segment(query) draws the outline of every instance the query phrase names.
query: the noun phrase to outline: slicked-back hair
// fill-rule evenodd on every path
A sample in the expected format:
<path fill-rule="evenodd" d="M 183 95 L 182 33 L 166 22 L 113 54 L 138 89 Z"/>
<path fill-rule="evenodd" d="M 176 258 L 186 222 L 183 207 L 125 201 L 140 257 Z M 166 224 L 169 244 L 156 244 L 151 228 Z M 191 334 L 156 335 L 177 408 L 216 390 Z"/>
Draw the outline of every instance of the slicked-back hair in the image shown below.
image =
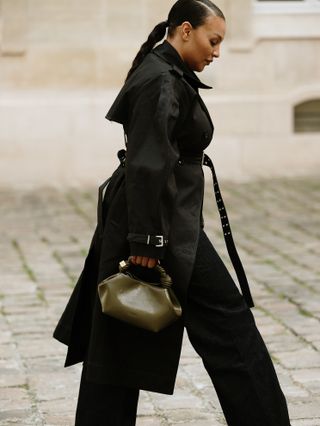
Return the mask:
<path fill-rule="evenodd" d="M 206 18 L 212 14 L 225 20 L 225 17 L 222 11 L 210 0 L 178 0 L 172 7 L 169 13 L 167 21 L 159 22 L 149 35 L 147 41 L 143 43 L 139 51 L 134 59 L 131 67 L 127 75 L 126 80 L 130 77 L 133 72 L 139 67 L 145 57 L 154 47 L 158 43 L 165 37 L 167 29 L 168 27 L 168 35 L 172 36 L 179 25 L 186 21 L 190 22 L 190 23 L 194 29 L 204 24 Z"/>

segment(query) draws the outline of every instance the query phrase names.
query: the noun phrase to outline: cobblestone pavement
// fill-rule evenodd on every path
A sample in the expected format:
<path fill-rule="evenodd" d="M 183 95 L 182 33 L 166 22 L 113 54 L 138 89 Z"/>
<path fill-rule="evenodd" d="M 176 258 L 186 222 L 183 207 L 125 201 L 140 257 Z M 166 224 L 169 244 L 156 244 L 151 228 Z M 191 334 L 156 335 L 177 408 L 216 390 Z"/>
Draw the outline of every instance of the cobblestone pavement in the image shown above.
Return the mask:
<path fill-rule="evenodd" d="M 92 188 L 61 190 L 47 188 L 33 191 L 0 191 L 1 233 L 0 247 L 1 265 L 0 308 L 0 425 L 72 425 L 78 388 L 80 364 L 64 370 L 63 365 L 66 348 L 51 338 L 53 329 L 81 269 L 95 223 L 96 190 Z M 272 355 L 283 388 L 288 400 L 293 426 L 320 426 L 320 261 L 320 177 L 307 178 L 266 180 L 244 183 L 222 182 L 222 191 L 228 210 L 235 239 L 253 291 L 256 307 L 253 311 L 260 330 Z M 141 392 L 137 426 L 152 425 L 216 426 L 225 424 L 217 398 L 200 360 L 186 339 L 179 369 L 175 394 L 171 396 Z M 207 233 L 234 276 L 223 241 L 210 181 L 208 180 L 204 208 Z"/>

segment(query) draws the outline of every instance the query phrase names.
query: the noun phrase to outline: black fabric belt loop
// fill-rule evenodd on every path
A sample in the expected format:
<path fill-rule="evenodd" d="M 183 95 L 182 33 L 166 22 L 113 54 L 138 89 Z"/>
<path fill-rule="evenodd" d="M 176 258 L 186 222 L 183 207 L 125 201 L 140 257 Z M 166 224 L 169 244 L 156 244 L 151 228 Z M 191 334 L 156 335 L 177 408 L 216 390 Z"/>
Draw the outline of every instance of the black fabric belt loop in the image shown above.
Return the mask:
<path fill-rule="evenodd" d="M 180 155 L 180 157 L 178 161 L 178 164 L 183 165 L 184 163 L 189 164 L 195 164 L 202 165 L 203 163 L 204 154 L 200 155 L 202 156 L 194 156 Z"/>

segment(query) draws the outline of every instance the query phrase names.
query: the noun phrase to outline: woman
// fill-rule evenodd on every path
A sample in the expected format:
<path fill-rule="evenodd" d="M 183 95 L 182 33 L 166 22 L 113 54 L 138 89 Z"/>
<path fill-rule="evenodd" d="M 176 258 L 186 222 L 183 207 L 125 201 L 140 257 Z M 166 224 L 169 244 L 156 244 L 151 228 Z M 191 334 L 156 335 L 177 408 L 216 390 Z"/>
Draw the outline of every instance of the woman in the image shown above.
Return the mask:
<path fill-rule="evenodd" d="M 209 114 L 198 92 L 200 88 L 209 88 L 197 78 L 194 71 L 200 72 L 219 56 L 225 33 L 225 19 L 223 13 L 209 0 L 179 0 L 173 6 L 166 21 L 157 25 L 139 51 L 128 74 L 126 82 L 108 113 L 106 118 L 123 124 L 127 150 L 119 151 L 120 164 L 108 182 L 102 202 L 102 186 L 100 192 L 98 224 L 83 271 L 53 335 L 69 347 L 65 366 L 84 361 L 76 417 L 76 426 L 88 425 L 135 426 L 139 389 L 168 394 L 173 394 L 184 327 L 194 348 L 200 356 L 217 392 L 228 426 L 290 426 L 286 403 L 268 352 L 255 324 L 250 308 L 253 304 L 243 269 L 234 245 L 228 220 L 211 160 L 202 153 L 212 139 L 213 127 Z M 146 279 L 155 279 L 153 268 L 159 261 L 173 278 L 174 288 L 183 308 L 183 318 L 157 334 L 133 327 L 102 314 L 97 292 L 97 283 L 118 270 L 118 262 L 129 257 L 136 274 Z M 203 164 L 212 168 L 216 196 L 228 250 L 238 276 L 243 295 L 238 290 L 230 275 L 205 233 L 202 211 L 204 189 Z M 154 47 L 165 35 L 168 29 L 167 39 L 161 44 Z"/>

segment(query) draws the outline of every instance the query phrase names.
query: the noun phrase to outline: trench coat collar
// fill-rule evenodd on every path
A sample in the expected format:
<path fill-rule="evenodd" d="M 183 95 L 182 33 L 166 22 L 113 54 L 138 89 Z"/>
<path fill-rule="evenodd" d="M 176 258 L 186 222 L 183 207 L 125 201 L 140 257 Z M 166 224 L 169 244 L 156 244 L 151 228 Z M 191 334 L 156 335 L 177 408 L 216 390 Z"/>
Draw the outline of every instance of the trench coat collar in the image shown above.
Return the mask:
<path fill-rule="evenodd" d="M 183 73 L 184 78 L 196 89 L 200 88 L 205 89 L 212 89 L 212 87 L 202 83 L 195 73 L 194 73 L 182 59 L 177 51 L 168 41 L 164 40 L 164 42 L 153 49 L 153 53 L 160 57 L 168 63 L 175 66 L 179 68 Z"/>

